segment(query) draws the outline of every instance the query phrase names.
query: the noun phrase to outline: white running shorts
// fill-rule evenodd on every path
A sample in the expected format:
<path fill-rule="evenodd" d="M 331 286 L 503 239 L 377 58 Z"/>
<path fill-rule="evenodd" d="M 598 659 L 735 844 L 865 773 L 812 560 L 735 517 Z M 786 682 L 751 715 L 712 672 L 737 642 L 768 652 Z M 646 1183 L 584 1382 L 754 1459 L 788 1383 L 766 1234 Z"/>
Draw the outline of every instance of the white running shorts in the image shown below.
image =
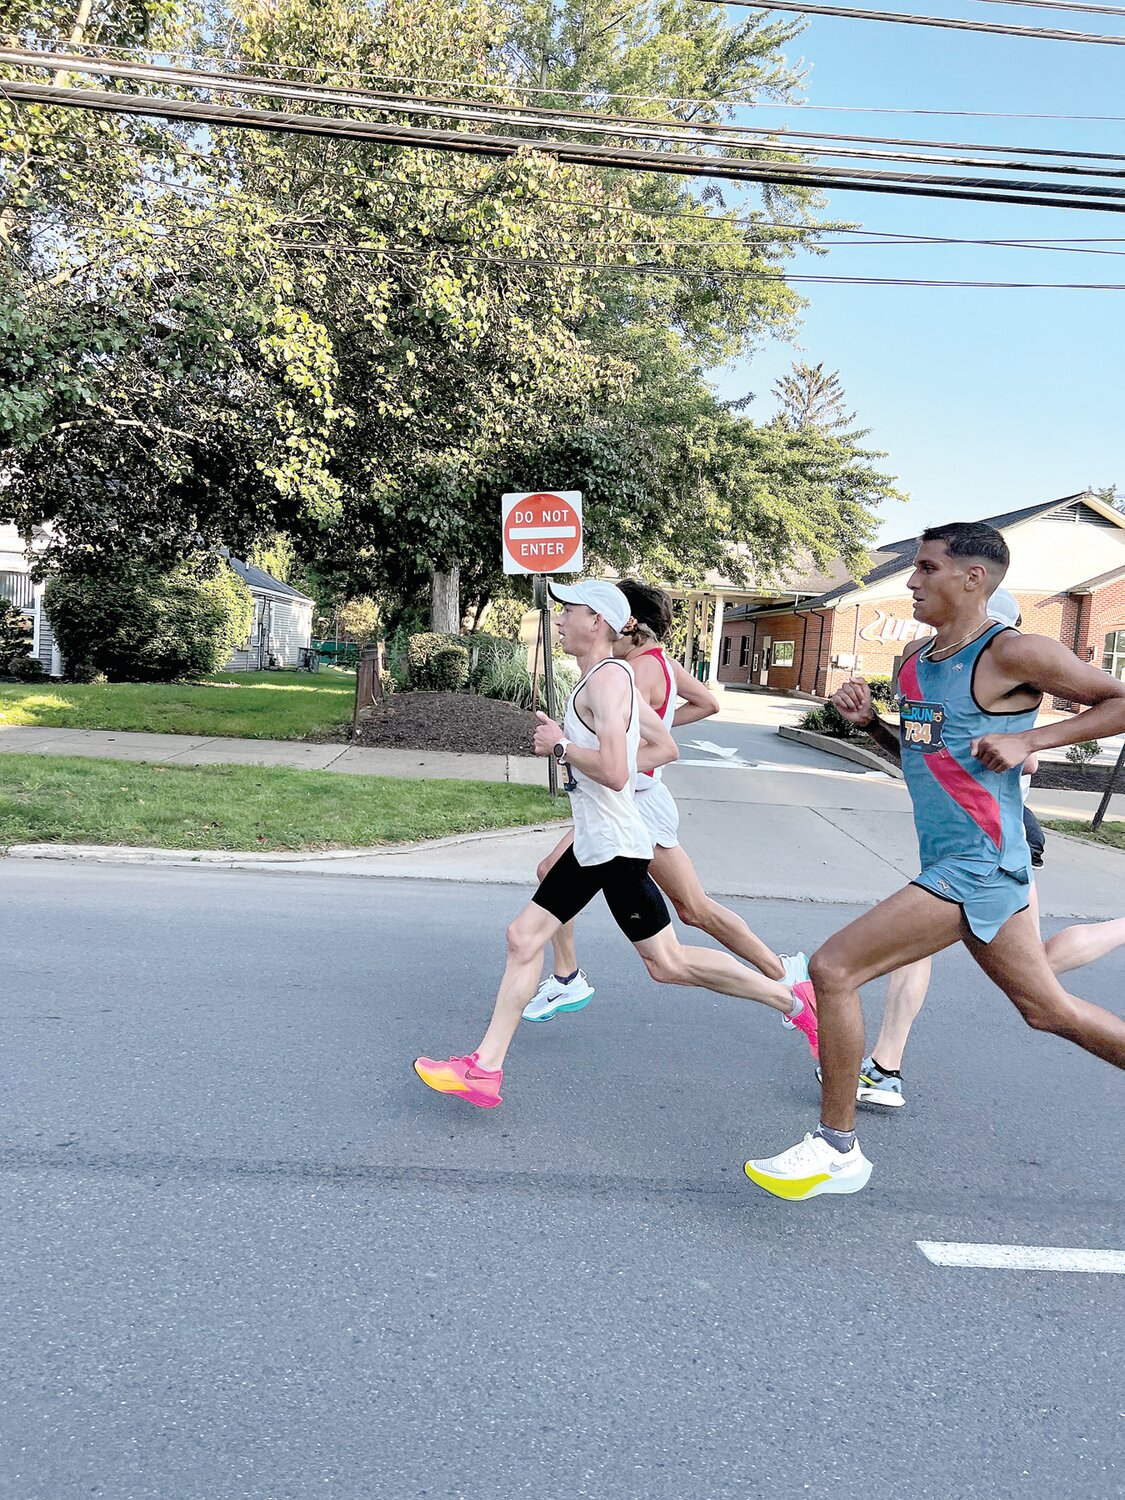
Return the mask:
<path fill-rule="evenodd" d="M 678 835 L 679 813 L 675 800 L 663 781 L 655 781 L 642 790 L 637 790 L 635 794 L 635 805 L 654 845 L 667 848 L 676 847 L 679 843 Z"/>

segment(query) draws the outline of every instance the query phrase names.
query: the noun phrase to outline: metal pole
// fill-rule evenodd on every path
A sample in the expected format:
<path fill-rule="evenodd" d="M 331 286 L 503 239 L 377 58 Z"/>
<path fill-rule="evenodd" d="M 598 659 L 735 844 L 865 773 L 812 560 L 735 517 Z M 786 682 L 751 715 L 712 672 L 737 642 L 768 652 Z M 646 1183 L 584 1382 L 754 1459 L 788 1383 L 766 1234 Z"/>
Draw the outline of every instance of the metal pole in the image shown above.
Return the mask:
<path fill-rule="evenodd" d="M 1109 807 L 1115 784 L 1119 778 L 1125 759 L 1125 744 L 1123 744 L 1114 767 L 1110 774 L 1107 784 L 1100 803 L 1091 823 L 1091 831 L 1097 831 Z"/>
<path fill-rule="evenodd" d="M 547 590 L 547 578 L 541 575 L 536 580 L 535 592 L 540 601 L 540 633 L 544 678 L 545 710 L 549 718 L 557 722 L 551 646 L 550 602 Z M 558 778 L 558 762 L 553 754 L 547 756 L 549 789 L 552 797 L 559 795 Z"/>

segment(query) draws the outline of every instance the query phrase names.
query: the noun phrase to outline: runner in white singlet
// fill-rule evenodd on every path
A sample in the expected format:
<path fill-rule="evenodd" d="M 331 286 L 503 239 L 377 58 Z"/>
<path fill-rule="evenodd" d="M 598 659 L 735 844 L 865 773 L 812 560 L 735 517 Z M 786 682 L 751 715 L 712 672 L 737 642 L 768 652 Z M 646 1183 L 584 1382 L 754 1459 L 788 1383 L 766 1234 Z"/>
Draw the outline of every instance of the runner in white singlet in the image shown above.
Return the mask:
<path fill-rule="evenodd" d="M 655 847 L 649 872 L 685 924 L 704 931 L 769 977 L 791 986 L 807 983 L 807 961 L 803 954 L 779 957 L 752 932 L 742 918 L 706 895 L 690 858 L 679 845 L 679 811 L 659 767 L 649 771 L 641 771 L 636 778 L 636 806 Z M 669 657 L 660 643 L 672 625 L 670 597 L 658 588 L 632 579 L 619 584 L 633 611 L 633 627 L 615 644 L 615 655 L 632 666 L 639 690 L 667 729 L 701 720 L 719 711 L 719 702 L 711 692 Z M 526 1020 L 542 1021 L 587 1007 L 595 991 L 577 960 L 573 921 L 563 927 L 553 942 L 553 964 L 523 1013 Z M 806 1036 L 816 1057 L 815 1000 L 809 987 L 810 1005 L 794 1023 Z M 541 881 L 570 844 L 569 833 L 537 869 Z"/>

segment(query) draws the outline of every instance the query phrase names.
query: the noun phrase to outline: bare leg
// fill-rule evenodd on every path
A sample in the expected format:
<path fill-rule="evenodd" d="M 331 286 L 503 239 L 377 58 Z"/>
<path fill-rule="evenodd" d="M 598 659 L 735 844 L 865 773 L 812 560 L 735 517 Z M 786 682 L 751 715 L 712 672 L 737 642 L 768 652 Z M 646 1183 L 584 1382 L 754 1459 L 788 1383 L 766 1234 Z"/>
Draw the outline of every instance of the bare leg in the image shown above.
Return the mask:
<path fill-rule="evenodd" d="M 823 1080 L 821 1121 L 830 1128 L 847 1132 L 855 1128 L 856 1086 L 863 1058 L 864 1034 L 859 987 L 870 980 L 943 950 L 960 937 L 961 909 L 913 885 L 892 896 L 827 940 L 810 960 L 810 973 L 817 993 L 820 1060 Z"/>
<path fill-rule="evenodd" d="M 541 970 L 544 951 L 560 927 L 559 919 L 532 901 L 507 929 L 508 958 L 488 1028 L 477 1050 L 481 1067 L 489 1071 L 501 1068 L 525 1006 L 535 990 Z"/>
<path fill-rule="evenodd" d="M 926 997 L 931 977 L 932 959 L 927 957 L 894 971 L 889 977 L 880 1032 L 871 1054 L 880 1066 L 897 1071 L 901 1068 L 903 1053 L 912 1027 Z"/>
<path fill-rule="evenodd" d="M 757 1001 L 788 1016 L 793 1008 L 793 994 L 787 987 L 777 981 L 763 977 L 728 955 L 712 949 L 686 946 L 680 943 L 672 927 L 668 926 L 659 933 L 634 945 L 653 979 L 660 983 L 694 986 L 735 997 Z"/>
<path fill-rule="evenodd" d="M 1014 1004 L 1030 1027 L 1060 1036 L 1120 1068 L 1125 1069 L 1125 1020 L 1113 1013 L 1067 993 L 1058 982 L 1039 938 L 1031 911 L 1027 910 L 1013 915 L 987 945 L 966 931 L 964 941 L 975 961 Z"/>
<path fill-rule="evenodd" d="M 1093 962 L 1125 943 L 1125 917 L 1100 922 L 1070 926 L 1046 941 L 1045 950 L 1050 967 L 1056 976 Z"/>
<path fill-rule="evenodd" d="M 743 919 L 708 896 L 702 886 L 691 860 L 679 846 L 669 848 L 657 846 L 650 868 L 650 874 L 672 903 L 679 917 L 685 924 L 707 932 L 733 953 L 751 963 L 770 979 L 780 980 L 785 971 L 780 958 L 752 932 Z"/>

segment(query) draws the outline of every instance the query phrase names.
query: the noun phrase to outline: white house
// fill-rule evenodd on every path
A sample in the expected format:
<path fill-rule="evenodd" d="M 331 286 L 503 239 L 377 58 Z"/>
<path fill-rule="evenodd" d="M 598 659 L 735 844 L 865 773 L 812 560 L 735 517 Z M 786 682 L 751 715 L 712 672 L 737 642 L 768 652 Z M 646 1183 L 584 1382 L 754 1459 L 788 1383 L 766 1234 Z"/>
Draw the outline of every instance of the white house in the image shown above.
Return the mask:
<path fill-rule="evenodd" d="M 251 591 L 254 603 L 254 617 L 248 640 L 226 663 L 225 671 L 251 671 L 298 666 L 300 649 L 311 644 L 313 600 L 255 566 L 228 557 L 231 566 Z M 63 664 L 43 604 L 44 585 L 34 582 L 23 538 L 12 524 L 0 522 L 0 598 L 7 598 L 31 618 L 33 627 L 32 654 L 39 659 L 50 676 L 62 676 Z M 31 543 L 33 552 L 46 545 L 48 533 L 39 531 Z"/>

